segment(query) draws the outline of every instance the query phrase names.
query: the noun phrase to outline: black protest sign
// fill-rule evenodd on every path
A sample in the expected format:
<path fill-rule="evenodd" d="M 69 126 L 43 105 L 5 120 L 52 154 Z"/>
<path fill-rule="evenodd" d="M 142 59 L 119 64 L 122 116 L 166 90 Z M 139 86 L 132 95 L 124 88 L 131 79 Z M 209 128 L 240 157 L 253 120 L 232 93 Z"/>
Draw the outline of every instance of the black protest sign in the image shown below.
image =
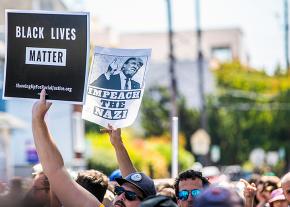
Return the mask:
<path fill-rule="evenodd" d="M 10 98 L 21 98 L 38 99 L 40 90 L 45 87 L 48 99 L 82 103 L 86 79 L 87 63 L 89 47 L 89 18 L 88 13 L 67 13 L 45 12 L 30 12 L 26 11 L 6 10 L 6 44 L 7 48 L 3 96 L 5 99 Z"/>

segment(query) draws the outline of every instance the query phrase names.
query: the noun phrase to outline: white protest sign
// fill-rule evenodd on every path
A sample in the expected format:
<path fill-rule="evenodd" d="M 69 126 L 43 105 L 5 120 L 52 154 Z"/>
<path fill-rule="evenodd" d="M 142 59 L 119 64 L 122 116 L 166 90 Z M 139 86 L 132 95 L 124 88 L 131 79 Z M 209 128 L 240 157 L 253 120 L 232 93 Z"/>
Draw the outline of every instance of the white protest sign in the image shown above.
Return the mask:
<path fill-rule="evenodd" d="M 145 86 L 145 77 L 149 64 L 151 52 L 151 49 L 116 49 L 96 47 L 95 50 L 88 81 L 85 104 L 83 107 L 82 118 L 100 125 L 106 127 L 110 124 L 116 128 L 121 128 L 126 127 L 132 124 L 136 118 L 141 104 Z"/>

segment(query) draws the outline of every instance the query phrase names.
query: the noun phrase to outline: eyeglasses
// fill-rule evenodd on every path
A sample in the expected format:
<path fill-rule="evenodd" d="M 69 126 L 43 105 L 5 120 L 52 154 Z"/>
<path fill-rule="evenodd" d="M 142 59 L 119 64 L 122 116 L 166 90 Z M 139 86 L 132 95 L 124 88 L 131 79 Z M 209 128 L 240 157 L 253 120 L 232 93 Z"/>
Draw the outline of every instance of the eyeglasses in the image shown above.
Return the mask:
<path fill-rule="evenodd" d="M 139 196 L 134 192 L 126 190 L 122 187 L 118 186 L 115 186 L 115 190 L 114 191 L 115 195 L 119 195 L 118 196 L 122 194 L 123 193 L 125 193 L 125 198 L 130 201 L 133 201 L 137 199 L 137 198 L 141 200 L 143 200 L 143 198 Z"/>
<path fill-rule="evenodd" d="M 178 197 L 180 200 L 184 200 L 184 201 L 188 199 L 190 192 L 192 196 L 193 197 L 197 197 L 201 192 L 201 190 L 199 189 L 195 189 L 191 190 L 183 190 L 179 191 L 178 196 Z"/>

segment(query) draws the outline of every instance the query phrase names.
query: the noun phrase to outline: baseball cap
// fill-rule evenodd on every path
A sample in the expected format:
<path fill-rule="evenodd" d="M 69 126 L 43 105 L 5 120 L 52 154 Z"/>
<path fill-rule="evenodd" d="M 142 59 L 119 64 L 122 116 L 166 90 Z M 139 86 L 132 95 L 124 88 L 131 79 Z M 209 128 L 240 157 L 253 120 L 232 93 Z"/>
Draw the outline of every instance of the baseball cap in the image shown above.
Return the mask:
<path fill-rule="evenodd" d="M 150 196 L 143 201 L 140 205 L 140 207 L 177 207 L 177 205 L 170 197 L 161 195 L 156 195 L 158 196 Z"/>
<path fill-rule="evenodd" d="M 218 207 L 243 207 L 243 201 L 241 197 L 239 196 L 237 192 L 232 189 L 228 188 L 220 187 L 210 187 L 206 189 L 196 198 L 195 203 L 195 207 L 209 207 L 213 206 Z"/>
<path fill-rule="evenodd" d="M 147 197 L 152 195 L 156 195 L 156 192 L 153 180 L 142 172 L 135 172 L 130 174 L 124 178 L 117 178 L 115 179 L 116 181 L 119 185 L 123 185 L 125 183 L 129 183 L 133 185 L 137 188 L 142 192 L 143 192 L 144 196 Z"/>
<path fill-rule="evenodd" d="M 279 200 L 286 200 L 285 196 L 284 196 L 282 188 L 277 188 L 279 189 L 276 189 L 271 192 L 271 197 L 269 201 L 267 202 L 271 203 Z"/>

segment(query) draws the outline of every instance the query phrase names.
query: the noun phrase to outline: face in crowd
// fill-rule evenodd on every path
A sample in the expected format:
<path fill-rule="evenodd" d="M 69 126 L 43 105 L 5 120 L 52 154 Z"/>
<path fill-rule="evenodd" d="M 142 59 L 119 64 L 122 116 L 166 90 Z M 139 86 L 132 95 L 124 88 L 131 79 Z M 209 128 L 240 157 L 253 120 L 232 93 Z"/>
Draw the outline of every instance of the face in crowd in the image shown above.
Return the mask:
<path fill-rule="evenodd" d="M 193 202 L 195 197 L 200 194 L 201 190 L 203 187 L 202 181 L 199 178 L 193 179 L 188 178 L 188 179 L 181 180 L 179 183 L 179 191 L 178 200 L 177 202 L 179 207 L 189 207 L 193 206 Z"/>
<path fill-rule="evenodd" d="M 284 194 L 285 197 L 288 202 L 289 205 L 290 203 L 290 179 L 289 181 L 282 184 L 282 187 Z"/>
<path fill-rule="evenodd" d="M 44 173 L 38 173 L 34 178 L 31 189 L 30 190 L 28 193 L 27 197 L 28 201 L 33 203 L 33 205 L 40 205 L 44 206 L 49 204 L 50 196 L 50 188 L 48 179 Z"/>
<path fill-rule="evenodd" d="M 114 202 L 114 207 L 138 207 L 143 199 L 144 199 L 143 193 L 137 188 L 133 185 L 129 183 L 125 183 L 121 186 L 116 186 L 115 189 L 115 194 L 116 196 Z"/>
<path fill-rule="evenodd" d="M 123 64 L 122 71 L 123 73 L 126 77 L 131 78 L 135 75 L 142 66 L 143 65 L 143 61 L 139 58 L 130 58 Z"/>
<path fill-rule="evenodd" d="M 175 187 L 177 198 L 177 202 L 178 206 L 183 207 L 192 207 L 196 196 L 197 197 L 200 194 L 202 189 L 209 184 L 208 180 L 202 176 L 202 173 L 197 171 L 191 170 L 187 170 L 179 175 L 175 183 Z"/>

